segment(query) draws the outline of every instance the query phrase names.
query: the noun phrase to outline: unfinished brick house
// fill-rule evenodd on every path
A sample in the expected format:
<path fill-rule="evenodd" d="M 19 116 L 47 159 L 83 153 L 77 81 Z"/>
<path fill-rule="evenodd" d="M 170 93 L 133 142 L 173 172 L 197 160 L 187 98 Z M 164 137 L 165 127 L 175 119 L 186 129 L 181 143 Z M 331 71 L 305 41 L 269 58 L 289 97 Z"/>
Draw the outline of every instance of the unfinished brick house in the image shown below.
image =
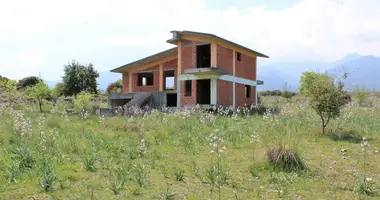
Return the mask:
<path fill-rule="evenodd" d="M 268 58 L 268 56 L 245 47 L 212 34 L 187 31 L 170 31 L 174 36 L 166 42 L 177 46 L 173 48 L 122 66 L 110 71 L 113 72 L 122 73 L 123 90 L 121 94 L 111 94 L 109 96 L 112 107 L 125 105 L 130 106 L 135 105 L 140 106 L 147 104 L 153 107 L 160 107 L 164 106 L 173 107 L 193 107 L 197 105 L 201 107 L 208 108 L 217 105 L 236 108 L 247 105 L 256 104 L 257 99 L 256 86 L 264 83 L 256 80 L 257 74 L 257 57 L 261 57 Z"/>

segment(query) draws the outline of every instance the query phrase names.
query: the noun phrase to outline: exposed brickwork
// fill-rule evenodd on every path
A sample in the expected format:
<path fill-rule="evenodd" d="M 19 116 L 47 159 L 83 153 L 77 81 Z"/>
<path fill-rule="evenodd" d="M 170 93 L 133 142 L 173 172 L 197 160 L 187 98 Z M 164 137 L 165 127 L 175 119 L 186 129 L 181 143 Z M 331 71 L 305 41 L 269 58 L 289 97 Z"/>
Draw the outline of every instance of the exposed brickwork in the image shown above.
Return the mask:
<path fill-rule="evenodd" d="M 138 72 L 132 74 L 132 92 L 150 92 L 159 91 L 159 66 L 157 65 L 155 66 L 141 71 L 151 71 L 154 73 L 153 80 L 153 85 L 149 86 L 138 86 Z"/>
<path fill-rule="evenodd" d="M 192 80 L 192 91 L 191 96 L 185 96 L 185 81 L 181 81 L 181 99 L 180 103 L 181 107 L 185 106 L 186 105 L 195 105 L 196 103 L 196 90 L 197 92 L 196 85 L 196 80 Z"/>
<path fill-rule="evenodd" d="M 233 75 L 233 61 L 232 63 L 233 56 L 233 52 L 231 49 L 225 48 L 221 46 L 218 45 L 217 48 L 217 67 L 222 69 L 228 72 L 229 75 Z"/>
<path fill-rule="evenodd" d="M 241 61 L 237 61 L 237 56 L 235 56 L 235 61 L 233 61 L 233 50 L 217 45 L 217 67 L 227 71 L 229 75 L 233 75 L 233 62 L 235 62 L 235 76 L 251 80 L 256 80 L 256 57 L 252 57 L 241 54 Z M 199 42 L 183 40 L 181 50 L 182 50 L 181 73 L 184 73 L 184 70 L 194 68 L 196 67 L 196 46 Z M 217 104 L 227 106 L 233 105 L 233 98 L 232 94 L 233 90 L 233 83 L 225 81 L 219 80 L 217 82 Z M 152 71 L 154 74 L 154 84 L 151 86 L 138 86 L 137 75 L 138 72 L 132 74 L 132 92 L 148 92 L 159 91 L 159 64 L 150 68 L 141 71 Z M 256 99 L 256 88 L 251 86 L 251 98 L 245 98 L 245 86 L 240 84 L 236 84 L 236 106 L 241 106 L 254 104 Z M 180 106 L 196 104 L 197 94 L 196 80 L 192 80 L 192 96 L 184 96 L 185 92 L 185 82 L 181 80 L 180 91 L 181 91 L 180 98 Z M 174 78 L 174 84 L 177 88 L 177 66 L 178 60 L 175 59 L 163 64 L 163 70 L 174 70 L 175 75 Z M 129 93 L 128 80 L 128 73 L 123 73 L 122 79 L 123 83 L 123 93 Z"/>
<path fill-rule="evenodd" d="M 174 85 L 176 89 L 177 86 L 177 72 L 178 68 L 177 67 L 178 63 L 178 59 L 174 59 L 174 60 L 169 61 L 163 64 L 163 68 L 164 72 L 166 70 L 174 70 Z M 164 80 L 165 82 L 165 79 Z"/>
<path fill-rule="evenodd" d="M 236 59 L 235 60 L 235 76 L 251 80 L 256 80 L 256 57 L 252 57 L 241 54 L 241 62 Z M 246 98 L 245 93 L 245 86 L 240 84 L 236 84 L 236 106 L 240 106 L 255 104 L 256 102 L 256 89 L 255 87 L 251 87 L 251 96 L 250 98 Z"/>
<path fill-rule="evenodd" d="M 233 99 L 232 95 L 233 89 L 233 84 L 234 83 L 221 80 L 217 80 L 217 103 L 218 105 L 229 106 L 233 105 Z"/>
<path fill-rule="evenodd" d="M 182 44 L 183 44 L 182 49 L 182 62 L 181 60 L 182 66 L 182 73 L 184 73 L 184 70 L 187 69 L 195 68 L 196 66 L 196 46 L 197 42 L 187 41 L 183 41 Z M 181 81 L 180 98 L 180 104 L 182 108 L 185 105 L 192 105 L 196 104 L 196 92 L 197 94 L 196 82 L 194 79 L 192 82 L 192 91 L 191 96 L 185 96 L 185 81 Z"/>

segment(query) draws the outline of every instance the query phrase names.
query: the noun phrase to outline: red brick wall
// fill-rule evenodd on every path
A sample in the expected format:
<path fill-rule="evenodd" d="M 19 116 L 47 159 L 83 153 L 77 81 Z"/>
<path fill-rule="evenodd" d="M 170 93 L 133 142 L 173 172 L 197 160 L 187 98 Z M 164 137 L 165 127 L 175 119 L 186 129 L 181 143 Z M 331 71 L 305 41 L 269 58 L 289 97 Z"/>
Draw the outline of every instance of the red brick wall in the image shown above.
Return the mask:
<path fill-rule="evenodd" d="M 182 52 L 181 59 L 181 63 L 182 67 L 181 70 L 183 74 L 186 68 L 187 69 L 195 68 L 196 66 L 196 46 L 197 42 L 185 41 L 182 42 L 181 51 Z M 192 82 L 192 91 L 191 96 L 185 96 L 185 81 L 181 81 L 180 96 L 181 100 L 180 103 L 181 108 L 185 105 L 195 105 L 196 103 L 196 93 L 197 91 L 196 86 L 196 82 L 194 79 Z"/>
<path fill-rule="evenodd" d="M 159 89 L 159 67 L 157 64 L 156 66 L 142 70 L 143 71 L 150 71 L 154 73 L 153 81 L 153 85 L 149 86 L 138 86 L 138 72 L 132 74 L 132 92 L 151 92 L 158 91 Z"/>
<path fill-rule="evenodd" d="M 157 65 L 140 71 L 146 71 L 146 72 L 150 71 L 154 73 L 153 82 L 154 82 L 152 86 L 138 86 L 138 75 L 136 75 L 140 72 L 138 71 L 132 74 L 132 92 L 150 92 L 159 91 L 159 65 Z M 163 64 L 163 70 L 174 70 L 174 84 L 176 88 L 177 74 L 177 59 L 174 59 Z M 128 83 L 129 83 L 128 76 L 128 72 L 124 72 L 122 76 L 123 88 L 123 93 L 127 93 L 129 92 L 129 88 Z"/>
<path fill-rule="evenodd" d="M 128 82 L 129 84 L 129 79 L 128 72 L 124 72 L 123 74 L 122 72 L 122 93 L 128 93 L 129 91 Z"/>
<path fill-rule="evenodd" d="M 233 91 L 233 84 L 234 83 L 221 80 L 217 80 L 217 103 L 218 105 L 229 106 L 233 105 L 233 95 L 232 97 Z"/>
<path fill-rule="evenodd" d="M 233 52 L 231 49 L 225 48 L 221 46 L 218 45 L 217 48 L 217 67 L 222 69 L 228 72 L 229 75 L 233 75 L 233 60 L 232 62 L 233 56 Z"/>
<path fill-rule="evenodd" d="M 163 64 L 163 70 L 174 70 L 174 86 L 176 89 L 177 81 L 177 72 L 178 68 L 177 67 L 178 63 L 178 59 L 174 59 L 174 60 L 169 61 Z M 165 77 L 163 81 L 165 82 Z"/>
<path fill-rule="evenodd" d="M 235 64 L 235 72 L 236 72 L 235 76 L 251 80 L 256 80 L 256 57 L 252 57 L 241 54 L 241 61 L 238 61 L 236 55 Z M 251 97 L 246 99 L 245 94 L 245 86 L 241 84 L 236 84 L 236 106 L 244 106 L 245 103 L 248 107 L 252 104 L 256 103 L 256 88 L 252 86 L 251 87 Z"/>

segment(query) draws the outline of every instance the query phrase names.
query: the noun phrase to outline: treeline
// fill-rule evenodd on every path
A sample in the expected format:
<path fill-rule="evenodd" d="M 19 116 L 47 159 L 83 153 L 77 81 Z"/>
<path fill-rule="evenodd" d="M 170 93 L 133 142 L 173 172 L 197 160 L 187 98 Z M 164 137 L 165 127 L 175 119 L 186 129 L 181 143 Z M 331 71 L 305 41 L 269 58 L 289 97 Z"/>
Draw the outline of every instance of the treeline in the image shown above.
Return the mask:
<path fill-rule="evenodd" d="M 74 60 L 73 60 L 64 66 L 64 74 L 60 83 L 56 84 L 54 88 L 50 89 L 45 81 L 38 77 L 34 76 L 26 77 L 17 81 L 9 79 L 10 78 L 0 76 L 0 96 L 6 96 L 4 99 L 11 104 L 21 99 L 28 100 L 32 100 L 38 103 L 41 113 L 42 111 L 42 106 L 45 101 L 55 102 L 60 98 L 70 99 L 71 98 L 76 100 L 79 106 L 82 100 L 87 102 L 91 99 L 98 96 L 97 83 L 97 78 L 99 77 L 99 73 L 94 68 L 92 64 L 85 65 L 81 64 Z M 86 106 L 84 102 L 82 106 Z"/>
<path fill-rule="evenodd" d="M 268 90 L 264 91 L 258 92 L 260 96 L 294 96 L 297 94 L 294 92 L 287 91 L 275 90 Z"/>

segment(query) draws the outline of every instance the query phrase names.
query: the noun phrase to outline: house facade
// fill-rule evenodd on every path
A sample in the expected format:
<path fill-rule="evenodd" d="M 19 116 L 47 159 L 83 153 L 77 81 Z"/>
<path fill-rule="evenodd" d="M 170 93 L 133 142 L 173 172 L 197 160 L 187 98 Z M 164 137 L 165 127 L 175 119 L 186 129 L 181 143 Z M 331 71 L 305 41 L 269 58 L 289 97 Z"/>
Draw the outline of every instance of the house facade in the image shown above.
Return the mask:
<path fill-rule="evenodd" d="M 269 58 L 268 56 L 212 34 L 187 31 L 170 31 L 174 35 L 167 42 L 176 46 L 175 47 L 114 69 L 111 72 L 121 73 L 123 85 L 122 94 L 110 94 L 110 100 L 112 107 L 125 105 L 129 106 L 136 105 L 140 106 L 146 104 L 155 107 L 160 107 L 164 106 L 173 107 L 189 107 L 198 106 L 207 108 L 217 105 L 236 108 L 257 103 L 257 97 L 256 86 L 264 83 L 257 80 L 257 57 Z"/>

